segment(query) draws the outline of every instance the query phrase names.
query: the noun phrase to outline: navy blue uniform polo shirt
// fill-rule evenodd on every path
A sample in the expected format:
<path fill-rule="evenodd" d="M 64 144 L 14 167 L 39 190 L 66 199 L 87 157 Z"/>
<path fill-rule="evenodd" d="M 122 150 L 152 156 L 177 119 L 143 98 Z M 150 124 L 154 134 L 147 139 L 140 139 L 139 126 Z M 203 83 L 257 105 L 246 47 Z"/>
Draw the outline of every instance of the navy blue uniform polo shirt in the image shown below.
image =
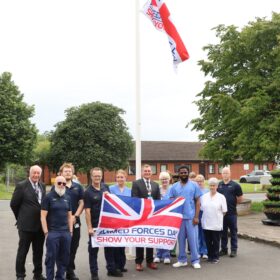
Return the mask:
<path fill-rule="evenodd" d="M 69 187 L 66 186 L 66 194 L 70 196 L 71 200 L 72 211 L 72 215 L 74 215 L 76 212 L 79 206 L 79 202 L 82 198 L 83 199 L 84 192 L 83 187 L 79 184 L 75 182 L 72 181 L 72 185 Z M 55 190 L 54 189 L 54 186 L 53 185 L 51 191 Z"/>
<path fill-rule="evenodd" d="M 102 198 L 104 192 L 110 192 L 108 186 L 104 184 L 101 184 L 100 190 L 98 190 L 92 186 L 92 185 L 87 188 L 84 194 L 84 208 L 90 208 L 91 210 L 91 219 L 92 227 L 95 228 L 98 226 L 101 208 Z"/>
<path fill-rule="evenodd" d="M 236 215 L 237 213 L 236 207 L 237 203 L 237 201 L 236 197 L 242 196 L 243 194 L 241 187 L 239 184 L 231 180 L 226 184 L 222 181 L 219 183 L 217 191 L 225 196 L 227 204 L 228 211 L 227 211 L 226 215 Z"/>
<path fill-rule="evenodd" d="M 68 220 L 68 212 L 71 211 L 71 201 L 70 197 L 66 194 L 60 197 L 55 191 L 50 191 L 52 192 L 48 193 L 43 201 L 41 206 L 42 210 L 44 210 L 48 211 L 47 218 L 48 231 L 69 231 Z"/>

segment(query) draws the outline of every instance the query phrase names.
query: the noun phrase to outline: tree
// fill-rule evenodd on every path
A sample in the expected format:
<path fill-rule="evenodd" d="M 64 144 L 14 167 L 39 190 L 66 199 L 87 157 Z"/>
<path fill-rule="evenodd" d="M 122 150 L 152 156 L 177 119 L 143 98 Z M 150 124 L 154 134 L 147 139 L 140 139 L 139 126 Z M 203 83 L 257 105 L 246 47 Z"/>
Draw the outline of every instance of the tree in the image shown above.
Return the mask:
<path fill-rule="evenodd" d="M 51 154 L 53 166 L 56 170 L 64 161 L 72 162 L 75 166 L 77 170 L 87 172 L 93 167 L 97 166 L 106 169 L 111 170 L 126 167 L 133 148 L 132 140 L 124 121 L 120 116 L 124 111 L 112 105 L 98 102 L 86 104 L 77 107 L 73 107 L 66 110 L 66 119 L 56 125 L 56 129 L 51 136 Z"/>
<path fill-rule="evenodd" d="M 11 79 L 11 73 L 5 72 L 0 77 L 0 150 L 0 167 L 3 167 L 6 163 L 25 164 L 29 162 L 36 139 L 36 130 L 35 125 L 31 123 L 30 119 L 34 113 L 34 107 L 26 104 L 23 100 L 23 94 L 21 94 L 18 88 Z"/>
<path fill-rule="evenodd" d="M 255 22 L 251 22 L 240 31 L 234 26 L 228 26 L 220 25 L 215 28 L 219 43 L 207 45 L 204 49 L 208 52 L 208 59 L 199 61 L 201 68 L 205 75 L 212 78 L 205 83 L 204 89 L 197 95 L 200 99 L 196 102 L 201 116 L 191 121 L 192 129 L 200 131 L 199 140 L 207 141 L 200 155 L 216 161 L 221 161 L 226 165 L 241 157 L 245 161 L 251 161 L 258 163 L 269 161 L 274 161 L 276 156 L 279 156 L 280 148 L 280 30 L 280 14 L 273 13 L 271 21 L 264 18 L 257 18 Z"/>

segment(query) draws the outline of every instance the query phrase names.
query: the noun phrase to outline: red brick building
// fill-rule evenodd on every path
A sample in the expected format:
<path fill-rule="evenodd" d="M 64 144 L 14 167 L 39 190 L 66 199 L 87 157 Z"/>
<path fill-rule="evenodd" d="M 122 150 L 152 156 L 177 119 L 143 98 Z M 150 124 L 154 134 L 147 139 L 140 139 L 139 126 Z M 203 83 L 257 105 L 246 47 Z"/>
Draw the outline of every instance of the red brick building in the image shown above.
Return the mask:
<path fill-rule="evenodd" d="M 157 181 L 160 173 L 160 172 L 168 170 L 172 173 L 176 173 L 178 166 L 183 164 L 189 166 L 190 170 L 204 175 L 206 179 L 213 177 L 221 178 L 221 171 L 223 167 L 223 164 L 199 157 L 199 152 L 205 143 L 198 142 L 184 142 L 162 141 L 142 141 L 141 145 L 142 159 L 142 164 L 146 163 L 151 165 L 153 173 L 152 178 Z M 240 160 L 235 162 L 230 166 L 233 179 L 239 179 L 239 177 L 252 171 L 260 169 L 271 170 L 275 168 L 276 164 L 272 162 L 268 162 L 258 165 L 251 162 L 244 162 Z M 129 159 L 129 166 L 127 170 L 128 174 L 128 178 L 127 181 L 131 181 L 135 180 L 135 154 Z M 115 171 L 104 171 L 104 182 L 115 182 Z M 49 184 L 52 177 L 55 177 L 55 174 L 49 173 L 47 168 L 45 168 L 44 177 L 44 182 Z M 87 184 L 87 179 L 86 174 L 82 174 L 78 173 L 77 175 L 79 179 L 83 184 Z"/>

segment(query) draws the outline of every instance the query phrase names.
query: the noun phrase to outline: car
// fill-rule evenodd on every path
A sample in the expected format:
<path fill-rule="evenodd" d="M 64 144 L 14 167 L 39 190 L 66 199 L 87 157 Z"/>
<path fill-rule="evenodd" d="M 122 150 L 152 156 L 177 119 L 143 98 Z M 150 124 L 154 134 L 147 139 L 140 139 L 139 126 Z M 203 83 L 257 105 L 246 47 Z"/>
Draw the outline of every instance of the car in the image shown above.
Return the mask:
<path fill-rule="evenodd" d="M 270 174 L 270 172 L 265 170 L 256 170 L 249 173 L 246 175 L 241 176 L 239 181 L 241 182 L 239 183 L 260 183 L 261 177 L 265 176 L 266 177 L 269 179 L 273 178 L 272 177 Z"/>

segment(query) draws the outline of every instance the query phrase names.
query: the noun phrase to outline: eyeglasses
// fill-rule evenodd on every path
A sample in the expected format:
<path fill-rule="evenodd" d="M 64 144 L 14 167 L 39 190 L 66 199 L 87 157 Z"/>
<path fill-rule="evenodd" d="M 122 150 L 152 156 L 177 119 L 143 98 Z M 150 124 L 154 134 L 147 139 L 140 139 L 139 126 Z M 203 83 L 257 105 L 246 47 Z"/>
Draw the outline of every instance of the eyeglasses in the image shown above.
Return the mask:
<path fill-rule="evenodd" d="M 57 182 L 57 185 L 61 186 L 60 185 L 66 186 L 66 182 Z"/>

